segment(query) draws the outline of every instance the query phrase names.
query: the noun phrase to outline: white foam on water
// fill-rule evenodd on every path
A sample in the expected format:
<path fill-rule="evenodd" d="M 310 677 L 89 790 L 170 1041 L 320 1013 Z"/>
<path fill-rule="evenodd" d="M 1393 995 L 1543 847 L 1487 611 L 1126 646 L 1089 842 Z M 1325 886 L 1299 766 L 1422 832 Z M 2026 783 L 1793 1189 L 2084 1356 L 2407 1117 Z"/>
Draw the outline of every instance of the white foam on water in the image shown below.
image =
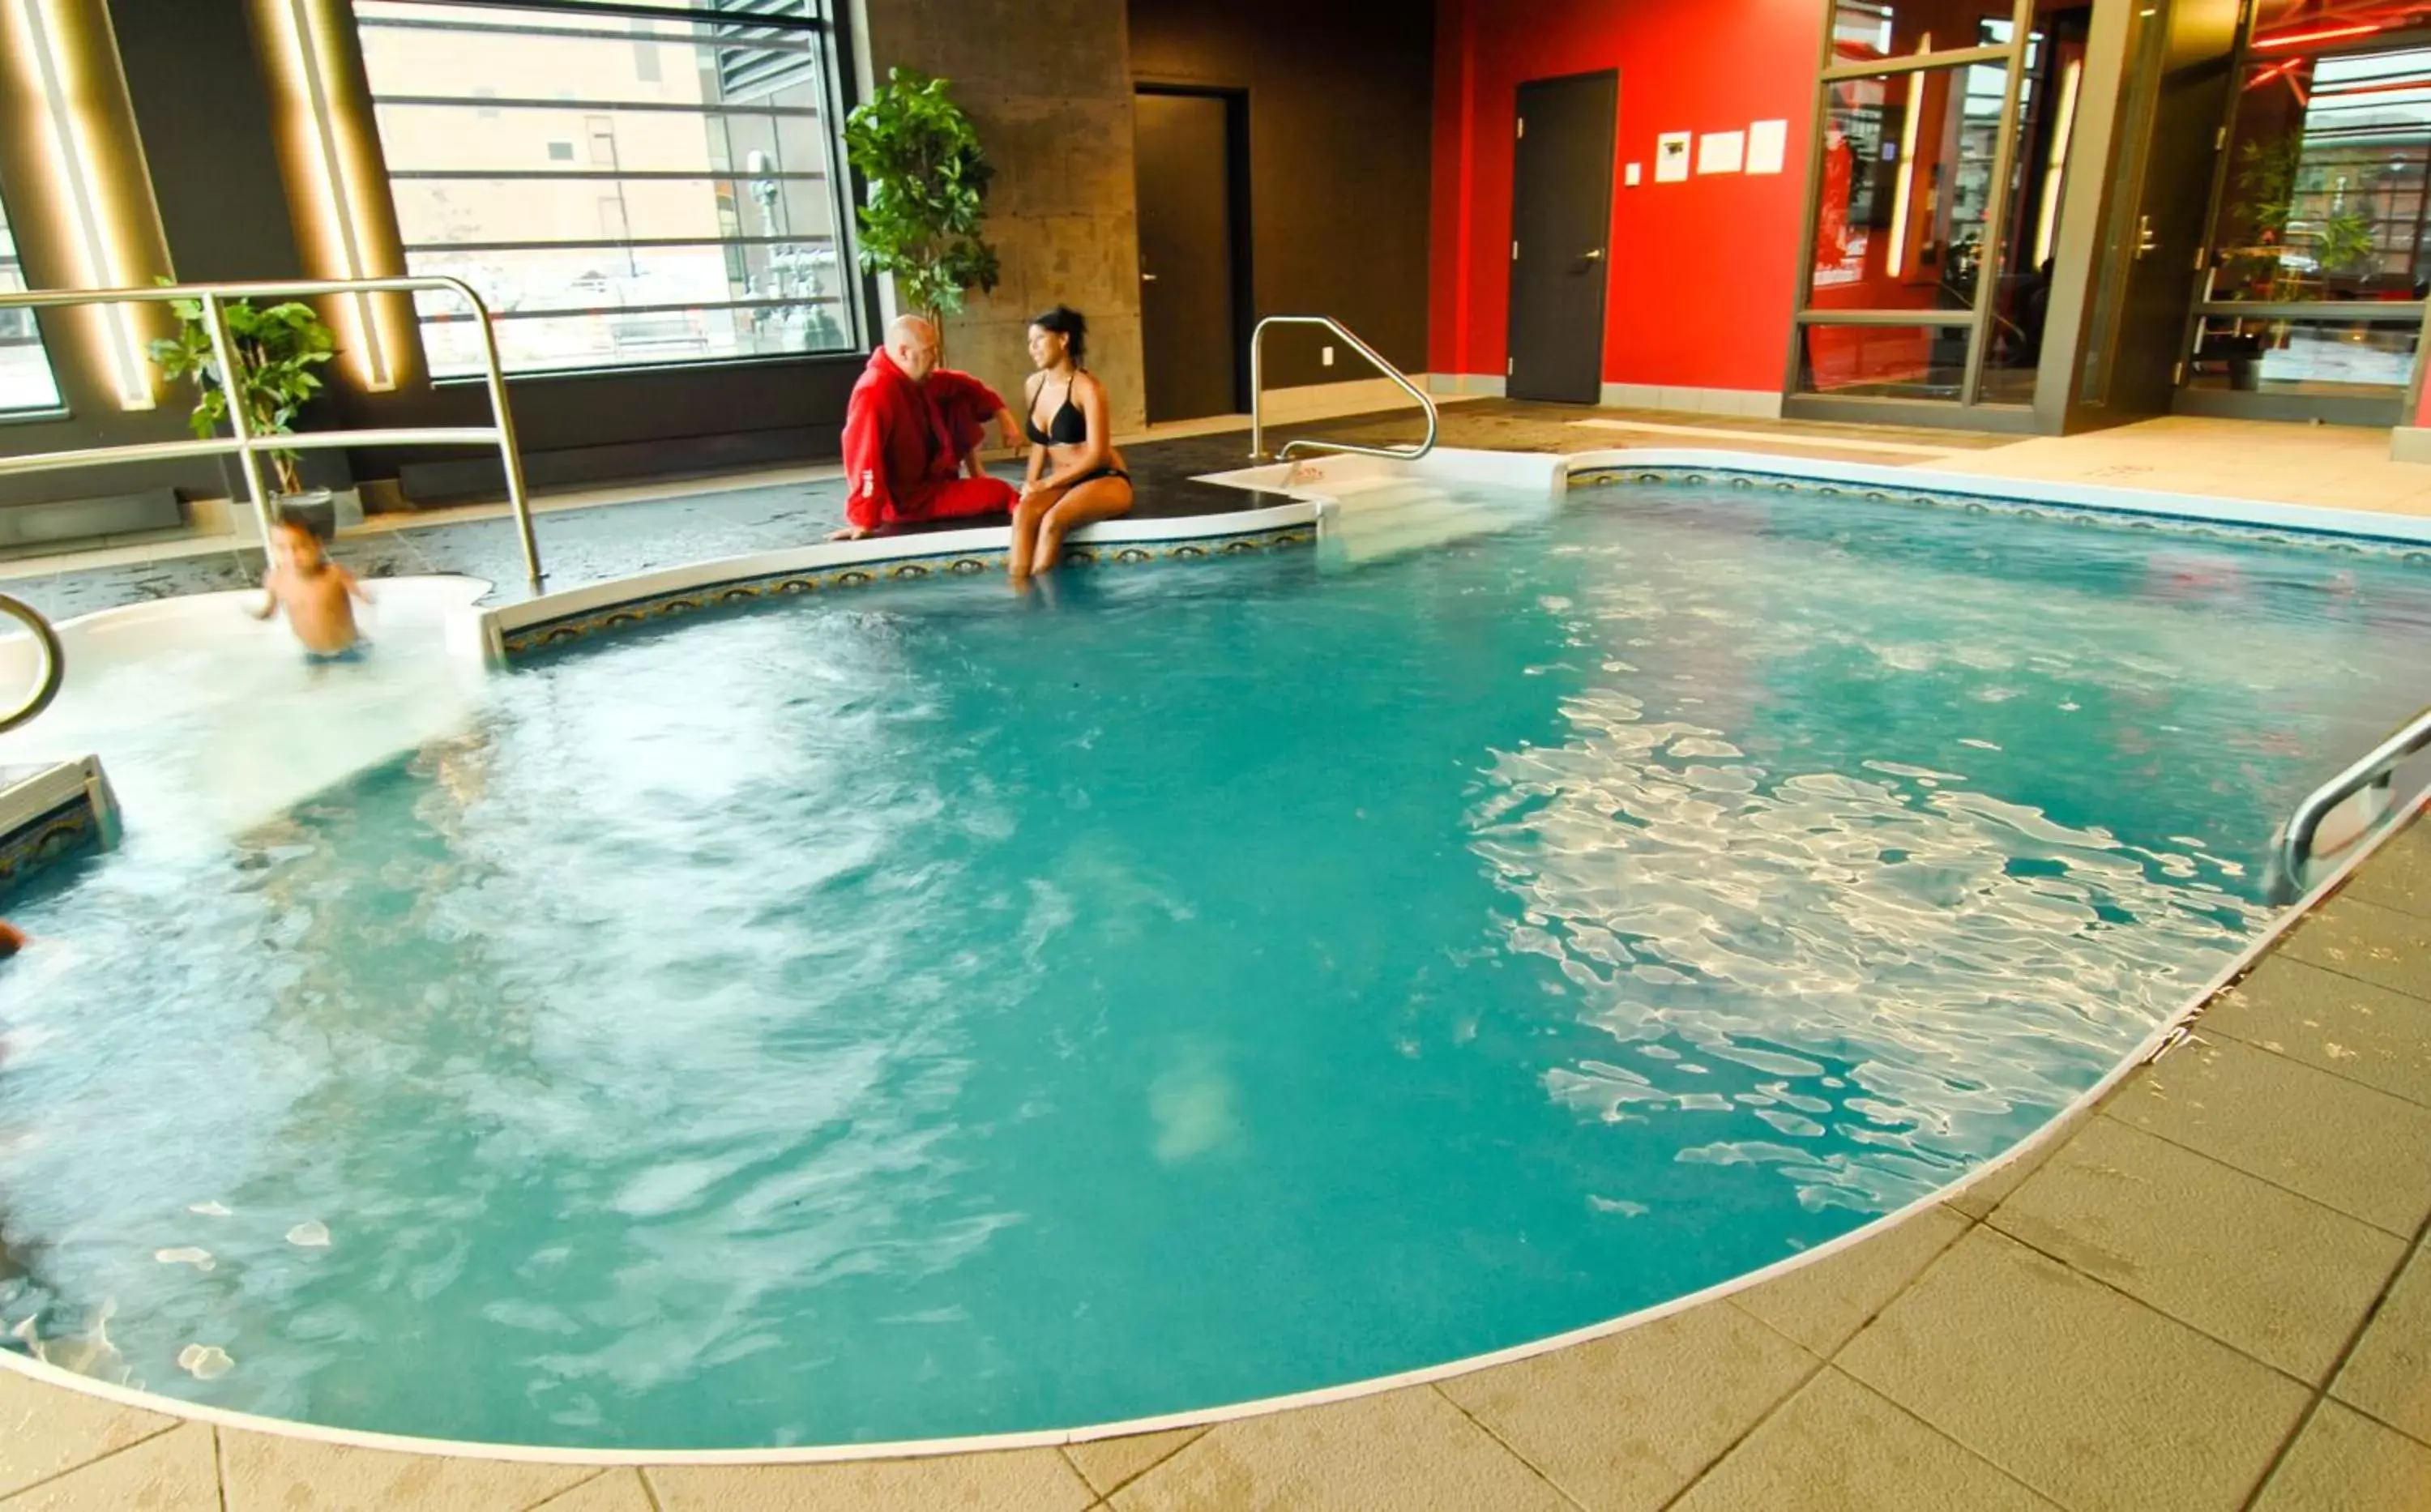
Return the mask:
<path fill-rule="evenodd" d="M 384 579 L 368 584 L 374 600 L 359 612 L 370 650 L 360 663 L 311 666 L 286 624 L 258 622 L 246 612 L 261 602 L 258 591 L 192 596 L 103 611 L 58 626 L 65 656 L 65 681 L 52 707 L 25 728 L 0 737 L 0 759 L 10 762 L 100 757 L 126 814 L 147 836 L 210 845 L 246 831 L 345 778 L 466 725 L 488 683 L 476 605 L 489 585 L 467 577 Z M 0 688 L 31 683 L 33 652 L 28 637 L 0 637 Z"/>

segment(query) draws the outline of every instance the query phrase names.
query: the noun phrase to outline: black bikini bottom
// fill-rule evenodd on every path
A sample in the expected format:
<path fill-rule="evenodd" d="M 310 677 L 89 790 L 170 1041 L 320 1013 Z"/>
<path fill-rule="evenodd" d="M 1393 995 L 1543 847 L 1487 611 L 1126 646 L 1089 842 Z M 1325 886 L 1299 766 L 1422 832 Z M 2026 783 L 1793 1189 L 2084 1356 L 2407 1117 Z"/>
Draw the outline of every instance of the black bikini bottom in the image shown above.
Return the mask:
<path fill-rule="evenodd" d="M 1095 470 L 1074 479 L 1066 487 L 1065 492 L 1088 482 L 1108 478 L 1118 479 L 1127 482 L 1131 481 L 1129 473 L 1121 468 L 1109 465 Z"/>

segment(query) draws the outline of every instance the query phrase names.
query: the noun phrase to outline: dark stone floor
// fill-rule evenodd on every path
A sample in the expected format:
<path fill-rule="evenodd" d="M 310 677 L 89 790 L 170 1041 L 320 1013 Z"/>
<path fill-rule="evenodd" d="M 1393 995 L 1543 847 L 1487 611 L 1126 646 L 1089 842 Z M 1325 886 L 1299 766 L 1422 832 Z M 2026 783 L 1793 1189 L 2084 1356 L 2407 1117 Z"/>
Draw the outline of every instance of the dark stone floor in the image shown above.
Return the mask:
<path fill-rule="evenodd" d="M 702 560 L 782 549 L 819 542 L 842 521 L 843 481 L 741 488 L 663 499 L 547 511 L 535 521 L 548 588 L 556 590 Z M 1749 446 L 1769 451 L 1824 454 L 1835 439 L 1861 438 L 1872 445 L 1913 439 L 1920 452 L 2001 444 L 2017 438 L 1610 410 L 1488 399 L 1448 405 L 1442 412 L 1441 445 L 1514 450 L 1575 451 L 1640 444 L 1708 445 L 1726 443 L 1584 428 L 1570 422 L 1591 416 L 1725 429 L 1743 434 Z M 449 573 L 483 578 L 496 585 L 492 602 L 514 602 L 530 595 L 512 521 L 491 518 L 358 534 L 336 542 L 331 555 L 363 578 Z M 219 551 L 10 580 L 1 586 L 56 619 L 172 596 L 250 587 L 261 579 L 263 554 L 256 549 Z M 1170 518 L 1239 512 L 1277 501 L 1271 496 L 1192 480 L 1198 476 L 1250 465 L 1246 429 L 1125 446 L 1138 498 L 1135 518 Z M 1270 428 L 1266 441 L 1271 449 L 1299 434 L 1377 445 L 1416 441 L 1423 429 L 1416 412 L 1402 409 L 1305 426 Z"/>

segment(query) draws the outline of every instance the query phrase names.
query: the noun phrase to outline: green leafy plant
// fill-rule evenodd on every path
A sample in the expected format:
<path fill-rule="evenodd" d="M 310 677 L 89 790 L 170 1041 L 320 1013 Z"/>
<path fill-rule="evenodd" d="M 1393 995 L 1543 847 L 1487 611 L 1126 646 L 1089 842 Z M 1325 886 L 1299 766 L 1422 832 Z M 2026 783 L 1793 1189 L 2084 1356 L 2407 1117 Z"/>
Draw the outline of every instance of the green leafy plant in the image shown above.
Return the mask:
<path fill-rule="evenodd" d="M 259 310 L 241 299 L 222 304 L 236 362 L 243 374 L 243 399 L 247 426 L 254 435 L 290 434 L 302 406 L 324 385 L 313 370 L 335 356 L 334 335 L 309 305 L 292 301 Z M 178 334 L 151 342 L 149 355 L 168 380 L 193 378 L 199 395 L 189 423 L 196 437 L 210 439 L 227 419 L 229 397 L 199 300 L 175 300 L 170 303 L 180 323 Z M 270 453 L 282 495 L 302 492 L 296 452 L 279 451 Z"/>
<path fill-rule="evenodd" d="M 2323 272 L 2347 274 L 2368 272 L 2379 250 L 2373 220 L 2357 209 L 2335 212 L 2321 223 L 2314 235 L 2314 257 Z"/>
<path fill-rule="evenodd" d="M 999 279 L 998 253 L 981 237 L 987 189 L 994 173 L 972 123 L 948 94 L 948 82 L 900 67 L 890 70 L 889 82 L 847 116 L 844 134 L 848 160 L 868 185 L 867 202 L 857 210 L 861 264 L 867 273 L 893 275 L 907 305 L 933 318 L 961 311 L 967 290 L 994 291 Z"/>
<path fill-rule="evenodd" d="M 2235 216 L 2246 244 L 2222 249 L 2223 260 L 2230 264 L 2247 263 L 2251 296 L 2265 299 L 2301 296 L 2301 291 L 2281 266 L 2301 172 L 2304 143 L 2300 137 L 2291 136 L 2274 141 L 2247 140 L 2239 149 L 2235 178 Z"/>

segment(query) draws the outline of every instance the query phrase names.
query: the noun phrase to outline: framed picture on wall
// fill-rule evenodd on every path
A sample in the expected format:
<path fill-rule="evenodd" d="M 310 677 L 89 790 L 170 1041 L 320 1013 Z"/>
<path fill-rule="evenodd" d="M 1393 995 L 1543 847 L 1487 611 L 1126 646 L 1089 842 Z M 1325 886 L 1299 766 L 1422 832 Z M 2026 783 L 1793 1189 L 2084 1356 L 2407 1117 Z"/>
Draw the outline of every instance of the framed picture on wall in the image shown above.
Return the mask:
<path fill-rule="evenodd" d="M 1693 133 L 1685 131 L 1661 133 L 1658 137 L 1654 176 L 1657 183 L 1686 181 L 1690 175 Z"/>

